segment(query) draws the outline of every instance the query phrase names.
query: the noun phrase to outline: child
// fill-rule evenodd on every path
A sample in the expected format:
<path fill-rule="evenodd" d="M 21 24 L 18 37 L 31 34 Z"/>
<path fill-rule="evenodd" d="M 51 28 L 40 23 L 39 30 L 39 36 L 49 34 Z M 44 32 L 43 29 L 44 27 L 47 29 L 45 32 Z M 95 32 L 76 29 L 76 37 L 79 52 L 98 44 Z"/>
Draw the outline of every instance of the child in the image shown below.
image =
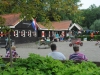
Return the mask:
<path fill-rule="evenodd" d="M 16 51 L 16 47 L 14 46 L 11 47 L 12 57 L 14 58 L 18 57 L 18 53 Z M 5 58 L 6 57 L 10 57 L 10 51 L 11 50 L 7 51 Z"/>

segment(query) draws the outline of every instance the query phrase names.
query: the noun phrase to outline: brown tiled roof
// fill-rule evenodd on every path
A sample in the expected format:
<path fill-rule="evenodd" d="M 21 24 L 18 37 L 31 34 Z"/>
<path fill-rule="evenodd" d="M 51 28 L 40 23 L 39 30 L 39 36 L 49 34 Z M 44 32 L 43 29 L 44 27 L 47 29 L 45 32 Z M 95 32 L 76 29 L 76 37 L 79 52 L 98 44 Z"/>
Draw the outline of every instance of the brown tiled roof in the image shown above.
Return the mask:
<path fill-rule="evenodd" d="M 45 29 L 47 28 L 40 23 L 39 23 L 37 24 L 39 28 Z"/>
<path fill-rule="evenodd" d="M 60 21 L 60 22 L 52 22 L 52 26 L 51 27 L 53 27 L 53 29 L 55 29 L 55 30 L 62 30 L 63 29 L 64 30 L 68 29 L 72 22 L 72 21 L 70 21 L 70 20 L 68 21 L 67 19 L 66 21 Z M 38 25 L 41 29 L 46 29 L 46 27 L 41 24 L 38 24 Z M 51 29 L 52 29 L 52 28 Z"/>
<path fill-rule="evenodd" d="M 38 23 L 38 27 L 42 29 L 49 29 L 47 28 L 52 29 L 58 30 L 61 29 L 65 30 L 69 28 L 69 27 L 72 22 L 73 21 L 68 20 L 70 21 L 65 20 L 67 21 L 54 22 L 50 22 L 52 23 L 48 25 L 49 27 L 42 25 L 44 24 Z M 8 14 L 4 15 L 0 15 L 2 17 L 6 20 L 4 25 L 11 26 L 13 26 L 17 24 L 20 20 L 20 14 Z"/>
<path fill-rule="evenodd" d="M 20 14 L 6 14 L 4 15 L 0 15 L 1 17 L 5 19 L 5 24 L 4 25 L 10 26 L 14 26 L 16 24 L 20 21 Z"/>
<path fill-rule="evenodd" d="M 61 21 L 59 22 L 52 22 L 52 24 L 55 30 L 56 29 L 68 29 L 70 25 L 72 22 L 73 21 Z"/>

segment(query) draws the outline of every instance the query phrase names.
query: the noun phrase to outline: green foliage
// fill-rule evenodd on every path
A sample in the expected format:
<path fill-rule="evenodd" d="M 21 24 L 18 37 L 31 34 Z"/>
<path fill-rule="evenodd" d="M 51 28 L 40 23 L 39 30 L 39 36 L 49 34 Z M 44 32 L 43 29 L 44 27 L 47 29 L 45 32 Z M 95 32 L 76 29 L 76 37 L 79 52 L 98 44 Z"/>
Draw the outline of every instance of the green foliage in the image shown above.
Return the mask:
<path fill-rule="evenodd" d="M 5 19 L 0 16 L 0 30 L 5 33 L 11 31 L 11 29 L 7 26 L 3 25 L 5 24 Z"/>
<path fill-rule="evenodd" d="M 85 35 L 81 36 L 77 36 L 77 38 L 81 38 L 82 42 L 84 38 L 87 38 L 87 41 L 90 41 L 91 39 L 90 35 Z M 94 35 L 94 40 L 100 40 L 100 35 Z"/>
<path fill-rule="evenodd" d="M 0 26 L 4 24 L 5 23 L 5 19 L 0 16 Z"/>
<path fill-rule="evenodd" d="M 0 56 L 0 64 L 4 63 L 4 62 Z"/>
<path fill-rule="evenodd" d="M 43 57 L 39 55 L 35 54 L 33 54 L 31 53 L 28 58 L 24 59 L 20 58 L 15 62 L 13 64 L 14 66 L 13 67 L 9 67 L 9 66 L 2 70 L 3 69 L 0 69 L 1 73 L 0 71 L 0 75 L 99 75 L 100 73 L 100 67 L 97 67 L 94 63 L 90 62 L 84 62 L 75 64 L 73 61 L 69 61 L 69 60 L 64 62 L 63 64 L 62 62 L 58 60 L 54 60 L 53 58 L 49 57 Z"/>
<path fill-rule="evenodd" d="M 87 9 L 83 10 L 82 9 L 83 13 L 82 15 L 86 18 L 82 21 L 82 26 L 87 27 L 89 30 L 92 24 L 93 25 L 93 23 L 96 21 L 94 20 L 99 20 L 100 18 L 100 6 L 98 7 L 97 8 L 94 4 L 92 5 Z M 93 26 L 91 27 L 93 28 Z"/>
<path fill-rule="evenodd" d="M 95 40 L 100 40 L 100 35 L 96 35 L 94 36 Z"/>
<path fill-rule="evenodd" d="M 91 31 L 92 30 L 100 31 L 100 19 L 96 20 L 94 22 L 90 27 Z"/>
<path fill-rule="evenodd" d="M 67 19 L 71 20 L 71 19 L 75 22 L 80 22 L 80 21 L 82 18 L 80 14 L 81 14 L 80 10 L 77 9 L 82 5 L 77 2 L 80 2 L 80 0 L 66 0 L 68 1 L 64 0 L 0 0 L 0 9 L 1 8 L 0 10 L 0 14 L 15 13 L 21 13 L 21 17 L 24 18 L 26 17 L 26 19 L 31 20 L 29 19 L 36 18 L 37 18 L 37 21 L 46 21 L 46 19 L 50 19 L 48 20 L 52 21 L 67 20 L 65 19 L 69 20 Z"/>
<path fill-rule="evenodd" d="M 84 16 L 82 15 L 82 11 L 78 9 L 82 4 L 80 3 L 79 5 L 80 0 L 0 0 L 0 12 L 1 16 L 3 14 L 14 13 L 18 13 L 22 14 L 20 16 L 21 18 L 25 18 L 27 20 L 31 20 L 32 18 L 36 18 L 38 22 L 46 22 L 46 26 L 49 30 L 51 27 L 49 27 L 53 25 L 49 23 L 51 22 L 49 21 L 53 21 L 68 20 L 72 20 L 73 23 L 83 24 L 82 23 L 81 21 L 84 20 Z M 45 26 L 44 23 L 43 25 Z"/>

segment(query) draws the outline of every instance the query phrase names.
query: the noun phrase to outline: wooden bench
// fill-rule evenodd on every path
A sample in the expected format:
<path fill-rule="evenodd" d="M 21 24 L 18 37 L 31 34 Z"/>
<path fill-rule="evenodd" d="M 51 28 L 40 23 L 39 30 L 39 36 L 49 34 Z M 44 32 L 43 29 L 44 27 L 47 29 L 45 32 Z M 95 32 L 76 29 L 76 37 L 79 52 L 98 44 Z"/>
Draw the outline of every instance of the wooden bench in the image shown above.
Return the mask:
<path fill-rule="evenodd" d="M 95 61 L 91 61 L 98 66 L 99 68 L 100 66 L 100 62 Z M 77 64 L 78 63 L 82 63 L 82 61 L 81 61 L 77 60 L 79 61 L 73 61 L 73 63 Z M 61 60 L 62 64 L 63 63 L 67 62 L 67 60 Z M 87 60 L 86 62 L 88 62 Z"/>
<path fill-rule="evenodd" d="M 41 41 L 40 40 L 39 45 L 46 45 L 50 46 L 53 42 L 51 41 Z"/>
<path fill-rule="evenodd" d="M 38 50 L 42 45 L 46 46 L 47 44 L 49 48 L 53 42 L 54 41 L 39 41 L 38 44 L 39 45 Z M 46 48 L 46 47 L 45 46 L 45 48 Z"/>
<path fill-rule="evenodd" d="M 6 62 L 10 62 L 10 58 L 2 58 L 2 60 Z M 12 60 L 13 62 L 17 61 L 15 60 L 19 58 L 14 58 Z"/>
<path fill-rule="evenodd" d="M 93 63 L 97 65 L 99 68 L 100 66 L 100 62 L 93 61 Z"/>
<path fill-rule="evenodd" d="M 10 62 L 10 58 L 1 56 L 1 59 L 6 62 Z M 14 62 L 19 58 L 21 57 L 19 56 L 16 58 L 12 58 L 13 63 Z"/>
<path fill-rule="evenodd" d="M 2 57 L 1 58 L 4 62 L 9 63 L 10 62 L 10 58 Z M 2 63 L 0 63 L 0 65 L 1 69 L 5 69 L 6 64 Z M 17 62 L 15 61 L 19 58 L 13 58 L 12 61 L 15 62 Z"/>

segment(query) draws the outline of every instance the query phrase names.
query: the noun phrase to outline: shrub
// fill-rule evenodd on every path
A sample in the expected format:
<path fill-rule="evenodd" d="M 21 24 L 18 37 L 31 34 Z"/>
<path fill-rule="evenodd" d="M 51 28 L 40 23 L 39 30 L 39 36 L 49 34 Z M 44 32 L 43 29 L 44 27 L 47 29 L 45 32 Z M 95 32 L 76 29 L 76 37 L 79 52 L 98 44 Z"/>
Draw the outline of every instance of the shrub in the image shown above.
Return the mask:
<path fill-rule="evenodd" d="M 80 36 L 77 36 L 77 38 L 81 38 L 82 42 L 84 38 L 87 38 L 87 41 L 90 41 L 91 39 L 90 35 L 84 35 Z M 100 40 L 100 35 L 94 35 L 94 40 Z"/>
<path fill-rule="evenodd" d="M 97 67 L 94 63 L 90 62 L 83 62 L 79 64 L 80 63 L 75 64 L 73 61 L 69 61 L 69 60 L 64 62 L 63 64 L 62 62 L 58 60 L 54 60 L 53 58 L 49 57 L 43 57 L 39 55 L 35 54 L 30 54 L 28 58 L 24 59 L 20 58 L 14 63 L 12 64 L 15 66 L 11 67 L 7 67 L 3 70 L 0 69 L 1 73 L 0 71 L 0 75 L 100 75 L 100 67 Z"/>

